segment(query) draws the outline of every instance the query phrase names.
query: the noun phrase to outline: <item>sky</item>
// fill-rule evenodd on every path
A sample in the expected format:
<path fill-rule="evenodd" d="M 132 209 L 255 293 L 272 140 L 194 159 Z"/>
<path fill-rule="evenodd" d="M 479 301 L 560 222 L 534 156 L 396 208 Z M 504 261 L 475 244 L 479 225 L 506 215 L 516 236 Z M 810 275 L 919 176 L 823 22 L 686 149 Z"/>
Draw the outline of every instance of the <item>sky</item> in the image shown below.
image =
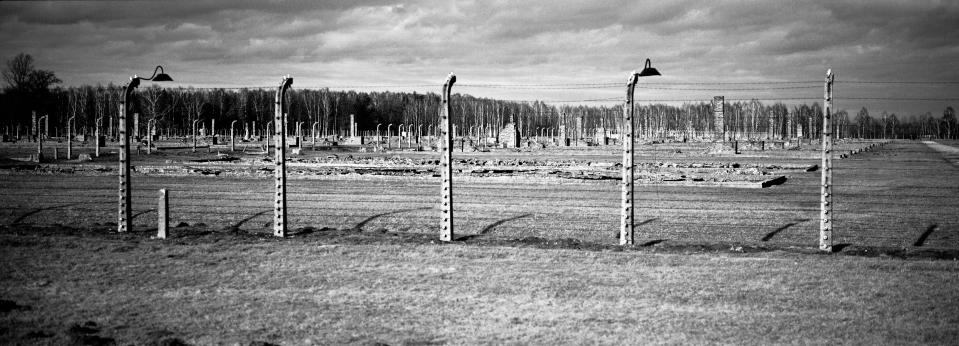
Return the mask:
<path fill-rule="evenodd" d="M 317 88 L 438 92 L 449 72 L 458 76 L 452 92 L 504 99 L 608 105 L 621 103 L 630 71 L 641 70 L 647 57 L 663 76 L 641 78 L 636 91 L 637 102 L 707 100 L 720 94 L 731 100 L 754 98 L 788 103 L 821 101 L 826 70 L 831 69 L 836 74 L 835 107 L 853 112 L 866 105 L 874 115 L 883 110 L 906 115 L 928 112 L 940 116 L 947 105 L 959 105 L 959 1 L 682 1 L 562 1 L 409 1 L 349 0 L 339 1 L 192 0 L 186 1 L 0 2 L 0 58 L 5 61 L 22 52 L 34 56 L 36 68 L 54 71 L 66 86 L 128 82 L 131 75 L 149 76 L 159 64 L 176 80 L 164 86 L 227 87 L 276 87 L 284 75 L 293 75 L 293 88 Z M 877 82 L 935 82 L 912 84 L 867 84 Z M 935 100 L 887 100 L 921 98 Z"/>

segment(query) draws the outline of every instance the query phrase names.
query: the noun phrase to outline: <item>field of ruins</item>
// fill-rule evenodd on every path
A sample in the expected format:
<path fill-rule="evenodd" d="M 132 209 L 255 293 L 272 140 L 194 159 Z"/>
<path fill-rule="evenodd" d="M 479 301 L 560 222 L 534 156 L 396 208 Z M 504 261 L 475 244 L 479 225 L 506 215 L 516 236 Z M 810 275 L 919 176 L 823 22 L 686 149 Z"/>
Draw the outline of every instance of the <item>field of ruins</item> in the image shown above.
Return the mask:
<path fill-rule="evenodd" d="M 668 342 L 757 344 L 843 340 L 854 342 L 949 343 L 959 337 L 957 278 L 959 251 L 956 141 L 841 139 L 834 145 L 834 252 L 818 251 L 821 144 L 811 139 L 718 141 L 644 139 L 636 142 L 636 245 L 618 246 L 622 149 L 617 143 L 562 143 L 551 138 L 527 138 L 515 149 L 462 138 L 453 145 L 454 242 L 439 242 L 439 158 L 430 138 L 366 138 L 363 145 L 332 145 L 332 138 L 288 148 L 288 236 L 273 237 L 273 155 L 266 141 L 201 138 L 195 148 L 188 138 L 155 138 L 148 154 L 144 142 L 131 153 L 133 230 L 117 234 L 117 143 L 109 143 L 96 155 L 91 142 L 73 142 L 69 160 L 64 139 L 47 139 L 44 162 L 36 163 L 37 142 L 24 141 L 0 144 L 0 197 L 0 246 L 3 259 L 3 308 L 18 314 L 4 316 L 4 339 L 55 344 L 72 340 L 183 341 L 191 344 L 268 342 L 273 344 L 622 343 Z M 168 239 L 156 239 L 158 189 L 168 190 L 170 223 Z M 627 327 L 626 334 L 606 334 Z"/>

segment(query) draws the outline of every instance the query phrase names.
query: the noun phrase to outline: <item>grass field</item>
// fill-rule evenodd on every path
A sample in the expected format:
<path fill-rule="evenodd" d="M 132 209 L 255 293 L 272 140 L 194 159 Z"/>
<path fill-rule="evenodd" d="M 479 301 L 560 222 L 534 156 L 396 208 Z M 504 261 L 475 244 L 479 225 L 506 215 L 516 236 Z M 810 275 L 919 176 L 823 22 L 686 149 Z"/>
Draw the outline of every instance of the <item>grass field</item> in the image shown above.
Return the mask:
<path fill-rule="evenodd" d="M 800 254 L 778 251 L 746 254 L 724 253 L 697 254 L 596 251 L 518 247 L 396 243 L 386 238 L 366 244 L 337 244 L 324 237 L 306 235 L 287 239 L 211 234 L 160 241 L 147 239 L 144 234 L 116 235 L 109 230 L 80 232 L 34 230 L 28 234 L 2 233 L 2 297 L 24 307 L 0 313 L 0 338 L 15 342 L 58 344 L 93 336 L 114 339 L 121 344 L 150 342 L 176 338 L 191 344 L 246 344 L 254 340 L 280 344 L 644 344 L 648 343 L 813 344 L 838 343 L 869 344 L 954 343 L 959 337 L 959 266 L 958 262 Z M 95 322 L 97 332 L 81 333 L 73 325 Z"/>
<path fill-rule="evenodd" d="M 397 176 L 295 176 L 291 177 L 291 237 L 279 240 L 270 236 L 271 180 L 260 177 L 138 174 L 133 177 L 136 232 L 115 234 L 116 178 L 109 174 L 70 173 L 53 169 L 26 172 L 8 171 L 0 180 L 0 338 L 14 344 L 53 344 L 114 341 L 120 344 L 181 341 L 190 344 L 247 344 L 254 340 L 278 344 L 643 344 L 648 343 L 801 344 L 954 344 L 959 338 L 959 226 L 956 163 L 920 142 L 896 142 L 835 162 L 837 254 L 817 254 L 819 172 L 789 171 L 787 183 L 766 189 L 650 184 L 637 185 L 638 247 L 615 247 L 618 218 L 618 182 L 547 179 L 462 178 L 455 196 L 458 242 L 443 244 L 436 241 L 438 188 L 435 177 Z M 170 188 L 173 228 L 171 240 L 149 239 L 155 231 L 155 193 L 158 188 Z M 818 164 L 808 154 L 780 160 L 769 156 L 709 156 L 707 161 Z M 590 161 L 616 161 L 615 151 L 584 152 Z M 493 158 L 496 153 L 475 153 L 472 157 Z M 694 154 L 669 160 L 696 160 Z M 569 154 L 550 152 L 555 159 Z"/>

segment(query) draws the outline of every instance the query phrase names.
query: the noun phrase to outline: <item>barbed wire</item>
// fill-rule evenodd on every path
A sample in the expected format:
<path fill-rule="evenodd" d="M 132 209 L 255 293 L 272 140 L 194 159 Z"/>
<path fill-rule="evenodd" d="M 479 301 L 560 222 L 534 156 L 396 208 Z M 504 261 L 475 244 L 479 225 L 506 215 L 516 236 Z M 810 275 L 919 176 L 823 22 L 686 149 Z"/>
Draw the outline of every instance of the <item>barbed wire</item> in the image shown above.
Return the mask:
<path fill-rule="evenodd" d="M 774 87 L 744 88 L 678 88 L 649 86 L 637 84 L 636 88 L 655 90 L 664 90 L 687 91 L 754 91 L 777 90 L 811 89 L 821 89 L 822 85 L 808 86 L 796 86 Z"/>
<path fill-rule="evenodd" d="M 833 83 L 840 84 L 907 84 L 914 85 L 918 84 L 939 85 L 959 85 L 959 81 L 851 81 L 837 80 Z"/>
<path fill-rule="evenodd" d="M 506 89 L 579 89 L 602 88 L 614 88 L 625 87 L 627 83 L 615 82 L 595 82 L 593 83 L 520 83 L 516 84 L 504 83 L 457 83 L 454 87 Z M 714 85 L 782 85 L 813 84 L 817 85 L 752 88 L 743 88 L 737 90 L 761 90 L 794 89 L 821 87 L 824 81 L 820 80 L 811 80 L 809 81 L 755 81 L 733 82 L 644 82 L 636 84 L 638 88 L 651 88 L 648 86 L 694 86 L 701 85 L 705 86 Z M 298 87 L 294 85 L 293 87 L 302 90 L 342 89 L 413 88 L 440 88 L 443 84 L 438 82 L 427 84 L 359 84 L 306 86 Z M 891 84 L 914 85 L 959 85 L 959 81 L 904 81 L 836 80 L 834 84 Z M 172 88 L 181 89 L 214 90 L 218 89 L 229 90 L 256 89 L 274 89 L 278 86 L 271 85 L 267 86 L 237 86 L 209 87 L 177 86 Z M 665 90 L 736 90 L 738 89 L 708 88 L 661 88 Z"/>

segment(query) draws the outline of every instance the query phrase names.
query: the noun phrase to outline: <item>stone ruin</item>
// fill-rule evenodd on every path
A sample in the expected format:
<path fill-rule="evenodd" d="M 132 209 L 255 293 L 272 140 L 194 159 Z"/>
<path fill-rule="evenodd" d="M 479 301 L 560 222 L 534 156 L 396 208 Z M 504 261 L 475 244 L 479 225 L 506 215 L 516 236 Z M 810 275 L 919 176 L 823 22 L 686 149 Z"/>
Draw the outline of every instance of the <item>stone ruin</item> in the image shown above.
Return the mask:
<path fill-rule="evenodd" d="M 498 139 L 498 142 L 505 148 L 520 148 L 520 135 L 515 123 L 514 124 L 513 120 L 511 116 L 510 122 L 505 125 L 500 132 Z"/>
<path fill-rule="evenodd" d="M 600 127 L 595 129 L 595 142 L 599 145 L 609 145 L 609 137 L 607 136 L 606 129 L 602 127 Z"/>

